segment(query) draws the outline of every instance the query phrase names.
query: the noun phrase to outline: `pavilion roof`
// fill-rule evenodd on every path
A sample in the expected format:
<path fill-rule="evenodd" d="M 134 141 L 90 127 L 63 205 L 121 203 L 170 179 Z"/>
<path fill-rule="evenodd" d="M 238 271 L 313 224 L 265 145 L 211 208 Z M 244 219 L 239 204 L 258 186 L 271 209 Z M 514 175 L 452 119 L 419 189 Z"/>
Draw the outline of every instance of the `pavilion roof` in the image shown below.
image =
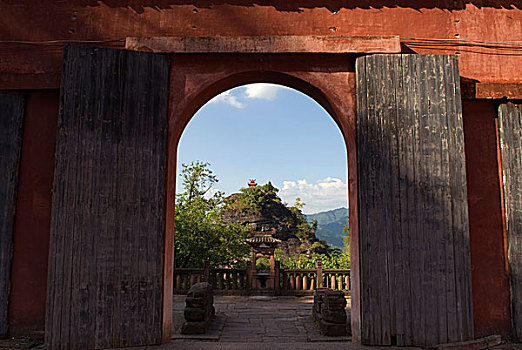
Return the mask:
<path fill-rule="evenodd" d="M 270 235 L 255 235 L 245 240 L 249 243 L 252 244 L 262 243 L 275 244 L 281 243 L 281 240 L 275 238 Z"/>

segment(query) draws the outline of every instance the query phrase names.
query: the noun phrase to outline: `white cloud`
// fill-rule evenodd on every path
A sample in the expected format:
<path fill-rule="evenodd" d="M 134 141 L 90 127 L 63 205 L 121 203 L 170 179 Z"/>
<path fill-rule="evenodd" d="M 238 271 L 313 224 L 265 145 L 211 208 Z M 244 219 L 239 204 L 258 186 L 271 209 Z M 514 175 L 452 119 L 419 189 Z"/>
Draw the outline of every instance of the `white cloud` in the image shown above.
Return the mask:
<path fill-rule="evenodd" d="M 260 99 L 272 101 L 276 99 L 279 91 L 285 87 L 277 85 L 264 83 L 256 83 L 254 84 L 250 84 L 240 88 L 226 91 L 212 98 L 208 103 L 224 103 L 239 109 L 244 109 L 247 105 L 245 102 L 246 99 Z M 243 92 L 240 95 L 239 91 Z"/>
<path fill-rule="evenodd" d="M 276 98 L 279 91 L 282 87 L 277 85 L 271 84 L 261 83 L 252 84 L 246 85 L 244 94 L 246 98 L 252 99 L 256 99 L 273 100 Z"/>
<path fill-rule="evenodd" d="M 238 100 L 237 96 L 233 95 L 230 90 L 228 90 L 218 95 L 211 99 L 208 103 L 223 103 L 228 104 L 236 108 L 241 109 L 246 107 L 246 105 Z"/>
<path fill-rule="evenodd" d="M 306 204 L 302 212 L 309 214 L 348 206 L 347 201 L 348 196 L 347 189 L 347 184 L 337 178 L 327 177 L 327 178 L 319 180 L 314 183 L 309 183 L 304 179 L 293 181 L 283 181 L 283 185 L 278 195 L 291 206 L 295 203 L 295 198 L 299 197 Z"/>

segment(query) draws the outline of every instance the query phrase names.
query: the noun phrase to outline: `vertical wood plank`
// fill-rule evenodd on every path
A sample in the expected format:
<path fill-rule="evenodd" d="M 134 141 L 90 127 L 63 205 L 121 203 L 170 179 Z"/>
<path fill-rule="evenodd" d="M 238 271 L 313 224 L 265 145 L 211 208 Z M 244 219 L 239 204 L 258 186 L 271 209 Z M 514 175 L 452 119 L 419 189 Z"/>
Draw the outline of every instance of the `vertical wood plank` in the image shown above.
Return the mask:
<path fill-rule="evenodd" d="M 447 311 L 445 290 L 446 286 L 445 271 L 445 255 L 446 251 L 445 246 L 446 225 L 447 219 L 445 212 L 448 208 L 448 204 L 444 198 L 444 191 L 447 186 L 446 176 L 447 172 L 443 171 L 447 166 L 448 162 L 444 160 L 448 150 L 445 141 L 448 133 L 447 122 L 448 117 L 446 107 L 447 103 L 446 96 L 448 92 L 446 88 L 445 69 L 448 56 L 435 56 L 435 61 L 434 70 L 437 95 L 437 104 L 433 114 L 436 115 L 434 119 L 437 123 L 437 133 L 433 135 L 433 141 L 436 146 L 434 153 L 434 171 L 433 175 L 434 183 L 434 201 L 435 205 L 434 210 L 434 230 L 436 233 L 433 240 L 434 254 L 433 259 L 433 272 L 437 283 L 433 284 L 432 297 L 437 308 L 437 312 L 432 321 L 433 327 L 437 328 L 433 342 L 436 343 L 443 343 L 447 342 Z"/>
<path fill-rule="evenodd" d="M 397 59 L 393 59 L 390 67 L 391 75 L 389 78 L 393 85 L 393 104 L 394 108 L 391 112 L 392 130 L 394 134 L 394 139 L 390 149 L 392 151 L 391 168 L 390 172 L 398 174 L 397 178 L 392 179 L 392 197 L 390 202 L 392 207 L 393 218 L 393 241 L 392 245 L 394 252 L 394 261 L 392 261 L 394 273 L 394 279 L 391 281 L 390 286 L 394 293 L 393 299 L 394 309 L 392 312 L 395 322 L 395 330 L 397 345 L 402 345 L 409 342 L 404 338 L 408 332 L 407 330 L 410 326 L 408 308 L 404 307 L 409 300 L 403 297 L 410 294 L 409 279 L 406 279 L 405 271 L 409 269 L 409 260 L 406 254 L 408 251 L 403 249 L 403 243 L 408 237 L 403 234 L 408 232 L 408 228 L 403 226 L 408 221 L 403 221 L 402 216 L 406 217 L 407 207 L 408 202 L 405 181 L 404 167 L 399 166 L 406 162 L 405 155 L 406 155 L 404 141 L 406 128 L 400 127 L 400 118 L 408 118 L 407 111 L 399 97 L 402 92 L 406 83 L 402 78 L 403 62 L 403 57 L 401 56 Z"/>
<path fill-rule="evenodd" d="M 455 57 L 435 55 L 374 55 L 358 58 L 356 63 L 357 85 L 357 136 L 361 279 L 361 339 L 363 343 L 375 345 L 411 345 L 424 346 L 469 339 L 473 337 L 466 185 L 464 162 L 463 137 L 458 65 Z"/>
<path fill-rule="evenodd" d="M 368 171 L 371 165 L 370 151 L 371 137 L 368 120 L 366 116 L 369 111 L 369 95 L 365 91 L 371 91 L 370 81 L 371 73 L 370 71 L 371 67 L 368 63 L 368 57 L 363 56 L 356 61 L 357 91 L 357 107 L 358 111 L 357 126 L 357 151 L 358 155 L 357 164 L 358 178 L 364 178 L 369 181 L 358 181 L 359 211 L 359 223 L 364 229 L 359 231 L 360 239 L 360 291 L 361 307 L 364 303 L 365 309 L 363 313 L 361 309 L 361 343 L 371 343 L 374 338 L 373 334 L 374 314 L 373 309 L 377 307 L 376 303 L 372 302 L 370 294 L 372 285 L 370 272 L 372 249 L 369 233 L 371 222 L 369 219 L 367 202 L 372 202 L 373 199 L 368 192 L 372 182 L 369 176 L 375 172 Z"/>
<path fill-rule="evenodd" d="M 419 315 L 416 311 L 419 295 L 416 291 L 419 285 L 414 278 L 419 276 L 413 274 L 417 266 L 415 259 L 419 251 L 415 244 L 416 226 L 416 221 L 412 219 L 416 214 L 415 200 L 416 196 L 415 177 L 415 157 L 417 150 L 415 121 L 417 117 L 416 97 L 417 91 L 413 58 L 409 56 L 402 56 L 402 66 L 395 78 L 399 81 L 403 80 L 402 88 L 397 91 L 399 105 L 397 119 L 397 129 L 400 134 L 400 147 L 399 151 L 401 155 L 399 166 L 399 172 L 401 212 L 402 248 L 405 254 L 401 263 L 404 277 L 404 288 L 399 297 L 404 299 L 404 334 L 398 334 L 398 345 L 405 345 L 414 343 L 413 335 L 418 322 L 414 319 Z"/>
<path fill-rule="evenodd" d="M 426 81 L 427 93 L 426 91 L 428 109 L 426 122 L 427 128 L 427 143 L 425 141 L 427 157 L 425 165 L 425 180 L 429 190 L 426 194 L 425 206 L 430 209 L 426 212 L 427 234 L 425 241 L 427 245 L 428 258 L 426 264 L 428 276 L 426 295 L 427 303 L 426 313 L 425 344 L 438 344 L 440 333 L 438 319 L 444 317 L 439 314 L 439 308 L 443 306 L 438 304 L 438 286 L 444 282 L 437 273 L 437 261 L 441 250 L 436 242 L 442 237 L 441 226 L 445 218 L 440 215 L 442 208 L 442 199 L 440 195 L 440 185 L 439 181 L 441 170 L 440 154 L 441 144 L 441 126 L 445 121 L 445 116 L 443 112 L 442 97 L 444 93 L 444 81 L 439 73 L 442 66 L 441 56 L 431 56 L 426 62 L 426 70 L 431 73 Z"/>
<path fill-rule="evenodd" d="M 374 120 L 368 121 L 369 147 L 369 151 L 372 152 L 372 157 L 368 171 L 370 178 L 370 184 L 373 188 L 371 192 L 373 211 L 367 213 L 367 219 L 369 223 L 368 238 L 368 250 L 370 259 L 369 263 L 370 273 L 369 280 L 373 288 L 370 288 L 370 296 L 369 300 L 378 312 L 372 314 L 373 321 L 370 336 L 380 342 L 382 341 L 382 306 L 380 297 L 381 289 L 381 282 L 380 277 L 382 262 L 380 259 L 382 253 L 381 236 L 383 231 L 380 226 L 378 221 L 374 219 L 376 215 L 382 219 L 382 185 L 379 181 L 381 180 L 382 172 L 378 170 L 381 158 L 380 146 L 380 121 L 376 112 L 380 110 L 379 106 L 381 100 L 379 94 L 368 97 L 368 104 L 369 116 L 373 116 Z M 379 74 L 379 70 L 380 56 L 375 56 L 376 64 L 369 66 L 368 73 L 371 76 Z M 381 91 L 380 86 L 381 80 L 370 80 L 369 87 L 376 91 Z"/>
<path fill-rule="evenodd" d="M 386 247 L 388 274 L 387 287 L 389 299 L 389 316 L 390 330 L 387 336 L 391 340 L 391 334 L 396 335 L 400 326 L 397 319 L 401 312 L 397 312 L 397 304 L 401 301 L 397 300 L 398 292 L 396 289 L 400 284 L 396 282 L 399 275 L 399 269 L 397 269 L 396 262 L 400 260 L 397 247 L 397 236 L 392 232 L 399 232 L 398 227 L 400 220 L 400 210 L 392 210 L 399 205 L 398 196 L 398 177 L 391 177 L 387 185 L 385 197 L 390 198 L 385 203 L 387 223 L 386 240 Z M 386 144 L 388 145 L 386 154 L 388 171 L 391 173 L 398 173 L 397 133 L 396 126 L 397 118 L 396 86 L 397 82 L 395 77 L 398 61 L 386 55 L 386 70 L 384 73 L 389 82 L 388 89 L 393 92 L 386 95 L 386 123 L 385 128 L 387 136 Z"/>
<path fill-rule="evenodd" d="M 519 342 L 522 338 L 522 234 L 522 119 L 521 106 L 511 102 L 500 104 L 498 113 L 499 117 L 499 134 L 501 153 L 501 162 L 503 179 L 504 203 L 506 218 L 506 229 L 508 244 L 508 256 L 510 276 L 510 287 L 513 333 L 514 337 Z"/>
<path fill-rule="evenodd" d="M 446 299 L 446 333 L 448 341 L 451 339 L 458 339 L 457 313 L 456 270 L 455 252 L 454 219 L 452 213 L 453 202 L 452 183 L 451 173 L 446 171 L 444 182 L 443 214 L 446 219 L 444 222 L 444 231 L 443 242 L 445 245 L 445 256 L 444 274 L 446 283 L 444 284 L 445 290 L 444 295 Z M 443 162 L 444 169 L 449 169 L 454 160 L 451 157 L 450 150 L 455 148 L 452 135 L 452 120 L 458 117 L 456 101 L 458 97 L 451 91 L 455 91 L 455 77 L 453 73 L 453 62 L 448 56 L 445 61 L 444 71 L 446 106 L 446 123 L 443 127 L 443 130 L 448 132 L 443 134 L 442 142 Z M 440 326 L 439 329 L 444 329 Z"/>
<path fill-rule="evenodd" d="M 368 109 L 367 102 L 368 95 L 366 92 L 368 88 L 369 75 L 367 72 L 367 57 L 363 56 L 356 60 L 356 96 L 358 116 L 356 121 L 357 135 L 357 151 L 358 155 L 357 162 L 357 177 L 363 176 L 366 178 L 368 162 L 366 161 L 368 140 L 367 120 L 364 116 L 366 115 Z M 369 330 L 371 323 L 371 303 L 367 302 L 368 296 L 368 290 L 366 281 L 368 280 L 369 263 L 368 240 L 368 236 L 366 231 L 359 231 L 360 241 L 359 257 L 360 267 L 360 302 L 365 304 L 366 310 L 360 314 L 360 340 L 364 343 L 370 341 Z M 368 226 L 365 201 L 369 200 L 366 193 L 367 181 L 358 181 L 358 213 L 360 226 L 367 228 Z"/>
<path fill-rule="evenodd" d="M 463 281 L 462 286 L 463 290 L 462 295 L 463 308 L 464 312 L 463 340 L 469 339 L 473 339 L 474 335 L 473 313 L 472 304 L 472 291 L 471 268 L 470 245 L 469 219 L 467 199 L 468 197 L 467 193 L 464 142 L 464 133 L 462 107 L 458 59 L 455 55 L 451 56 L 453 72 L 454 86 L 454 92 L 456 107 L 456 116 L 455 121 L 457 126 L 455 132 L 458 145 L 454 151 L 457 157 L 456 164 L 456 183 L 463 184 L 460 188 L 459 207 L 462 223 L 459 229 L 462 239 L 462 243 L 458 246 L 460 249 L 461 266 L 456 267 L 463 275 Z"/>
<path fill-rule="evenodd" d="M 380 157 L 378 167 L 379 181 L 382 185 L 379 196 L 381 215 L 385 225 L 377 231 L 380 235 L 381 244 L 377 243 L 379 247 L 379 255 L 381 266 L 388 273 L 378 273 L 380 285 L 379 295 L 382 313 L 381 320 L 381 327 L 380 336 L 382 344 L 391 344 L 392 319 L 391 314 L 392 309 L 390 303 L 390 278 L 393 278 L 393 272 L 390 267 L 393 260 L 393 251 L 390 246 L 391 244 L 391 206 L 390 195 L 391 179 L 385 173 L 390 171 L 390 154 L 392 132 L 389 121 L 390 117 L 390 111 L 394 109 L 390 104 L 391 100 L 391 94 L 385 92 L 390 89 L 389 82 L 385 81 L 389 76 L 390 70 L 388 56 L 382 54 L 380 65 L 381 75 L 386 79 L 382 79 L 379 85 L 380 97 L 380 108 L 375 108 L 378 115 L 379 125 L 377 132 L 380 143 Z"/>
<path fill-rule="evenodd" d="M 10 276 L 12 253 L 12 246 L 17 192 L 19 173 L 25 103 L 25 96 L 19 93 L 2 92 L 0 95 L 0 339 L 7 335 L 8 328 L 8 319 L 10 283 Z"/>
<path fill-rule="evenodd" d="M 414 279 L 412 283 L 414 290 L 411 294 L 415 299 L 415 303 L 413 311 L 414 319 L 412 333 L 412 338 L 414 343 L 422 344 L 424 340 L 424 327 L 423 303 L 424 297 L 423 270 L 424 266 L 423 215 L 423 195 L 421 166 L 422 156 L 422 139 L 421 124 L 423 105 L 422 93 L 423 73 L 422 61 L 418 60 L 414 57 L 410 56 L 413 77 L 414 81 L 415 91 L 414 95 L 412 96 L 415 114 L 411 122 L 415 131 L 414 135 L 415 155 L 413 159 L 413 169 L 414 174 L 410 185 L 413 189 L 414 193 L 413 213 L 406 219 L 413 221 L 414 227 L 411 246 L 415 251 L 414 259 L 412 261 L 412 276 Z"/>
<path fill-rule="evenodd" d="M 165 220 L 165 182 L 169 59 L 165 56 L 71 45 L 65 48 L 62 79 L 59 127 L 57 142 L 51 232 L 49 279 L 46 324 L 46 344 L 49 349 L 68 348 L 100 348 L 156 344 L 161 341 L 162 319 L 163 240 Z"/>

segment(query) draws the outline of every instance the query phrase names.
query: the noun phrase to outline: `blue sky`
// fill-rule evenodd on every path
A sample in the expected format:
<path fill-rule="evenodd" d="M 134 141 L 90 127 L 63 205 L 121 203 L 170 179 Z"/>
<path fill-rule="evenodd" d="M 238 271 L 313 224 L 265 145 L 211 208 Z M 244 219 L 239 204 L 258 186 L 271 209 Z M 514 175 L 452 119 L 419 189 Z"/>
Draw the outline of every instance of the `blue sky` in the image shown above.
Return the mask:
<path fill-rule="evenodd" d="M 249 179 L 256 179 L 258 184 L 264 184 L 269 181 L 280 190 L 278 194 L 286 202 L 293 204 L 298 196 L 306 205 L 302 211 L 308 214 L 347 206 L 347 190 L 346 181 L 347 175 L 346 150 L 340 130 L 328 113 L 311 98 L 295 90 L 278 85 L 268 84 L 251 84 L 229 90 L 213 98 L 197 112 L 183 132 L 178 148 L 178 192 L 181 184 L 179 177 L 182 164 L 198 160 L 211 163 L 210 167 L 220 181 L 213 187 L 230 195 L 248 184 Z"/>

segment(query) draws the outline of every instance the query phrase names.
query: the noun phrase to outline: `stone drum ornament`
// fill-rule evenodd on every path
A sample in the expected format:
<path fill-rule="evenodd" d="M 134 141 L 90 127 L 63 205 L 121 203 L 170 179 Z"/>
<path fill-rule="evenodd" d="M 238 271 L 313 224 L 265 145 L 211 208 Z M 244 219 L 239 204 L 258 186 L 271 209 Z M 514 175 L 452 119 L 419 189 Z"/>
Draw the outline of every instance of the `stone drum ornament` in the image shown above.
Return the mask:
<path fill-rule="evenodd" d="M 202 334 L 206 333 L 210 324 L 215 316 L 215 309 L 213 305 L 213 293 L 212 288 L 209 283 L 205 282 L 194 284 L 187 293 L 186 302 L 186 306 L 184 312 L 185 321 L 181 329 L 181 334 Z"/>
<path fill-rule="evenodd" d="M 347 303 L 343 291 L 336 291 L 329 289 L 318 289 L 315 293 L 314 298 L 313 317 L 319 327 L 321 334 L 328 336 L 342 336 L 347 335 L 347 317 L 345 309 Z"/>

